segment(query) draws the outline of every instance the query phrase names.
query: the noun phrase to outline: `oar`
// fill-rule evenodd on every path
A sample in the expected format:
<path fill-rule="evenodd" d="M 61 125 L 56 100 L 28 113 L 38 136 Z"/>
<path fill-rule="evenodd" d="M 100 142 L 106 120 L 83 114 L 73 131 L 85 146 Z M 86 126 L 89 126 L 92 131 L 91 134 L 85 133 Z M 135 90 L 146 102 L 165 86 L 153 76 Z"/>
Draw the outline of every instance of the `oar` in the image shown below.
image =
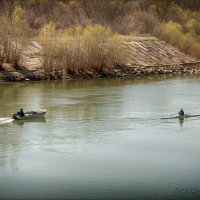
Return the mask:
<path fill-rule="evenodd" d="M 169 116 L 175 115 L 180 113 L 175 113 L 173 114 L 169 114 Z"/>

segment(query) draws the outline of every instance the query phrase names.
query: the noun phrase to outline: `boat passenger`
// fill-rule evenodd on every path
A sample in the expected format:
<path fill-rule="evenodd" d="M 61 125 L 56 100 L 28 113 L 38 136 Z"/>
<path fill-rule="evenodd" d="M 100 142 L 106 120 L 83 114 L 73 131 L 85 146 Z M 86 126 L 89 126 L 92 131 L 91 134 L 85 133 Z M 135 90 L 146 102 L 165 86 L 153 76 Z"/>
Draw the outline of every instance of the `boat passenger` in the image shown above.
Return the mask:
<path fill-rule="evenodd" d="M 179 116 L 184 116 L 184 112 L 182 108 L 179 112 Z"/>
<path fill-rule="evenodd" d="M 17 111 L 17 116 L 22 117 L 26 116 L 25 115 L 23 111 L 23 109 L 19 109 L 21 110 L 18 112 Z"/>

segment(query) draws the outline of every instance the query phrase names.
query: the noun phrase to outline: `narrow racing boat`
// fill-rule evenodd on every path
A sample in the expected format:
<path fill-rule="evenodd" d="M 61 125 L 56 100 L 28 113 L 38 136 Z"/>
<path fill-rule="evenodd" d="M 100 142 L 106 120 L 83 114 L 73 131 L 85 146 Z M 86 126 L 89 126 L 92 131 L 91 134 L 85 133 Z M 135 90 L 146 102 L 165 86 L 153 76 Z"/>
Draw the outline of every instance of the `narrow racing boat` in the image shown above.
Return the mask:
<path fill-rule="evenodd" d="M 39 111 L 29 111 L 24 113 L 25 115 L 23 117 L 19 116 L 15 113 L 12 114 L 12 118 L 15 120 L 24 120 L 37 118 L 44 117 L 47 111 L 48 110 L 41 110 Z"/>
<path fill-rule="evenodd" d="M 200 117 L 200 114 L 191 115 L 187 114 L 183 115 L 178 115 L 170 117 L 162 118 L 160 119 L 176 119 L 177 118 L 181 120 L 186 118 L 199 117 Z"/>

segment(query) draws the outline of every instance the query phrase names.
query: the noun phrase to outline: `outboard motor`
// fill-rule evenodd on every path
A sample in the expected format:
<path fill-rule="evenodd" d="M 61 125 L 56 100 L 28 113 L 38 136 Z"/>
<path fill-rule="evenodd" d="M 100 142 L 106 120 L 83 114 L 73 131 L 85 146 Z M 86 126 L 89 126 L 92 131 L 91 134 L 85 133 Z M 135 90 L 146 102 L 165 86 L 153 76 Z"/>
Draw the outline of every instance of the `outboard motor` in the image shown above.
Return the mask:
<path fill-rule="evenodd" d="M 18 119 L 17 116 L 17 114 L 15 113 L 13 113 L 12 116 L 13 119 Z"/>

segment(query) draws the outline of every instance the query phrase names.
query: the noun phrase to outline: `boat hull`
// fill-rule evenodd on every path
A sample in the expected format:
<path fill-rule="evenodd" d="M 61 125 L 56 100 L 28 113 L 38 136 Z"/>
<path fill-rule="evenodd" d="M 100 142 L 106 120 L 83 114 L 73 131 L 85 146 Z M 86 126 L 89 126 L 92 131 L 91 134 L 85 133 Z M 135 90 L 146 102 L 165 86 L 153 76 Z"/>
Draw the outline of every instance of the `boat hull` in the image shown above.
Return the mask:
<path fill-rule="evenodd" d="M 47 111 L 48 110 L 42 110 L 38 111 L 30 111 L 23 113 L 26 115 L 22 117 L 18 116 L 15 112 L 12 116 L 12 118 L 15 120 L 25 120 L 39 118 L 44 117 Z"/>
<path fill-rule="evenodd" d="M 162 119 L 177 119 L 184 120 L 186 118 L 199 117 L 200 117 L 200 114 L 192 115 L 187 114 L 185 115 L 179 115 L 181 116 L 178 115 L 173 117 L 161 118 Z"/>

